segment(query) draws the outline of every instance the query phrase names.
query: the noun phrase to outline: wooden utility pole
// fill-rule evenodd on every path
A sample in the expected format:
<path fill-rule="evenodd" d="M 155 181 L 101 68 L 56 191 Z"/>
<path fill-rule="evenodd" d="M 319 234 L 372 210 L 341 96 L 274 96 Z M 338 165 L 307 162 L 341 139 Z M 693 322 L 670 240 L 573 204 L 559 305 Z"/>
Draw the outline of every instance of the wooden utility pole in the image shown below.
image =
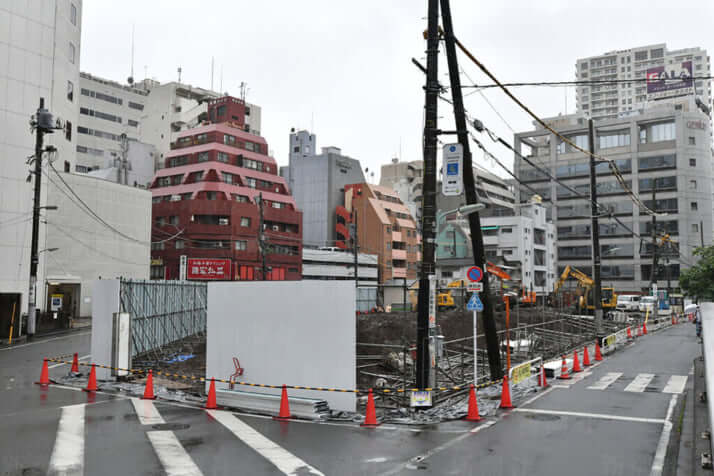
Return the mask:
<path fill-rule="evenodd" d="M 422 216 L 422 264 L 419 274 L 419 286 L 417 320 L 417 337 L 416 386 L 421 389 L 428 386 L 431 359 L 429 353 L 429 305 L 430 293 L 429 276 L 435 272 L 435 235 L 437 147 L 438 97 L 440 90 L 438 81 L 439 17 L 439 0 L 428 0 L 427 60 L 427 67 L 425 91 L 424 140 L 423 156 L 424 160 Z"/>
<path fill-rule="evenodd" d="M 593 122 L 591 117 L 588 122 L 589 132 L 589 149 L 590 155 L 589 159 L 590 169 L 590 190 L 591 212 L 592 217 L 591 226 L 592 245 L 593 255 L 593 279 L 594 283 L 593 290 L 594 320 L 598 341 L 603 337 L 602 322 L 603 315 L 601 293 L 601 259 L 600 254 L 598 209 L 597 202 L 596 175 L 596 166 L 594 154 L 595 148 L 595 136 Z M 587 311 L 587 300 L 585 306 Z"/>

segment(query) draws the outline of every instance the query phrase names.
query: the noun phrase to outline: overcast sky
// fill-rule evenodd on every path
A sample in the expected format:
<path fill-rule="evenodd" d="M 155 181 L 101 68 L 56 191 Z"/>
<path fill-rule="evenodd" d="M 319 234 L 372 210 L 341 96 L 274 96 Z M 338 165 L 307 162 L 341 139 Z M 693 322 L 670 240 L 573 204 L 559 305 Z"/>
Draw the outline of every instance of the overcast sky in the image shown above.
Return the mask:
<path fill-rule="evenodd" d="M 317 135 L 318 147 L 334 145 L 372 171 L 397 156 L 404 160 L 421 159 L 424 75 L 409 62 L 412 57 L 423 60 L 425 47 L 422 32 L 426 27 L 426 0 L 319 0 L 283 1 L 205 0 L 201 2 L 180 0 L 84 0 L 81 70 L 123 83 L 129 75 L 131 66 L 131 29 L 135 25 L 134 78 L 152 77 L 162 82 L 177 80 L 177 67 L 182 66 L 182 82 L 207 88 L 211 86 L 211 57 L 215 58 L 214 89 L 219 89 L 222 71 L 223 90 L 237 96 L 241 80 L 248 83 L 247 101 L 262 106 L 262 132 L 279 164 L 287 164 L 288 138 L 291 127 L 311 129 Z M 663 42 L 671 49 L 699 46 L 713 52 L 711 29 L 714 18 L 714 2 L 703 0 L 619 0 L 615 1 L 521 0 L 497 1 L 451 0 L 456 36 L 502 81 L 574 80 L 575 59 L 619 49 Z M 513 90 L 541 117 L 575 111 L 574 88 L 527 87 Z M 511 143 L 513 133 L 477 93 L 465 97 L 466 109 Z M 484 93 L 516 132 L 532 129 L 530 118 L 494 88 Z M 477 84 L 488 81 L 465 56 L 459 55 L 459 65 Z M 441 127 L 447 129 L 452 117 L 451 107 L 440 101 Z M 509 165 L 514 161 L 504 148 L 492 143 L 489 149 Z M 480 165 L 504 175 L 478 152 L 474 157 Z M 440 80 L 448 85 L 444 58 L 440 64 Z"/>

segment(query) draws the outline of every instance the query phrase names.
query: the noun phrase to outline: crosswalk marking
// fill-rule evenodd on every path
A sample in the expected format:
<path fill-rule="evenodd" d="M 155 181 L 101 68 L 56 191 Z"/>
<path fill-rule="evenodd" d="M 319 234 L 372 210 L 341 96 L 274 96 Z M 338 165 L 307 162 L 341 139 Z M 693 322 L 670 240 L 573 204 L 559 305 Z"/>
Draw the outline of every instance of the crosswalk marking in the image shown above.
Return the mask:
<path fill-rule="evenodd" d="M 286 475 L 300 474 L 304 474 L 324 476 L 324 474 L 278 445 L 261 434 L 229 412 L 216 410 L 206 410 L 209 415 L 228 429 L 242 441 L 268 460 Z"/>
<path fill-rule="evenodd" d="M 185 450 L 172 431 L 148 431 L 147 435 L 168 476 L 202 476 L 202 472 Z"/>
<path fill-rule="evenodd" d="M 627 387 L 625 387 L 624 391 L 629 392 L 643 392 L 652 380 L 654 378 L 654 374 L 644 373 L 639 373 L 635 378 Z"/>
<path fill-rule="evenodd" d="M 677 375 L 672 375 L 668 381 L 665 387 L 662 391 L 664 393 L 677 394 L 681 394 L 684 390 L 687 380 L 687 376 Z"/>
<path fill-rule="evenodd" d="M 597 383 L 591 386 L 587 387 L 588 389 L 599 390 L 604 390 L 618 379 L 618 378 L 622 376 L 622 372 L 610 372 L 601 377 Z"/>
<path fill-rule="evenodd" d="M 59 422 L 54 446 L 50 460 L 48 471 L 48 475 L 53 476 L 82 476 L 84 469 L 84 440 L 85 418 L 85 404 L 62 407 L 61 416 Z"/>
<path fill-rule="evenodd" d="M 163 424 L 165 422 L 154 405 L 153 401 L 136 398 L 132 398 L 131 400 L 139 420 L 142 425 L 148 425 Z"/>

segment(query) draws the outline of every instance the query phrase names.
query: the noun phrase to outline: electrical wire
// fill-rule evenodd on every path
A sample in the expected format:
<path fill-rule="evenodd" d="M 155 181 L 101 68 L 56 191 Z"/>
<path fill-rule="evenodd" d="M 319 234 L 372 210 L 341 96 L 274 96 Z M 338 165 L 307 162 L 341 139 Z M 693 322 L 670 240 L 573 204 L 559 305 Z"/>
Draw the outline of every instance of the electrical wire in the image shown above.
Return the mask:
<path fill-rule="evenodd" d="M 640 206 L 648 215 L 657 215 L 657 213 L 647 207 L 638 196 L 631 191 L 624 178 L 613 160 L 595 154 L 582 148 L 566 137 L 557 132 L 538 116 L 520 100 L 505 86 L 455 37 L 455 43 L 468 58 L 473 62 L 511 99 L 517 104 L 544 128 L 554 134 L 573 148 L 595 159 L 607 162 L 613 174 L 633 202 Z"/>
<path fill-rule="evenodd" d="M 599 85 L 614 84 L 647 82 L 648 78 L 621 79 L 599 80 L 585 80 L 563 81 L 518 82 L 486 84 L 482 85 L 478 85 L 473 80 L 471 85 L 462 85 L 462 89 L 475 89 L 479 90 L 483 89 L 496 88 L 503 86 L 508 87 L 541 86 L 549 86 L 553 87 L 566 86 Z M 693 76 L 687 79 L 692 81 L 701 80 L 713 80 L 714 76 Z M 659 79 L 656 81 L 681 81 L 681 78 L 666 78 L 664 79 Z"/>

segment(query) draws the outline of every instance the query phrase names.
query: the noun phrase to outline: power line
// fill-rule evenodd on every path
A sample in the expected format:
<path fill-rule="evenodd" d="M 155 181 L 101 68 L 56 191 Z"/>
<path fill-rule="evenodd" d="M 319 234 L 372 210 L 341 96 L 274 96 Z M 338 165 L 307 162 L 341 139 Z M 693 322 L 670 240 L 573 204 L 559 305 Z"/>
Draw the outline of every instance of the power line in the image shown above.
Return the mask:
<path fill-rule="evenodd" d="M 597 80 L 552 81 L 499 83 L 478 85 L 473 80 L 471 85 L 463 85 L 461 89 L 467 89 L 471 88 L 479 90 L 499 87 L 503 86 L 508 87 L 541 86 L 548 86 L 552 87 L 567 86 L 598 85 L 647 82 L 648 78 L 621 79 Z M 714 76 L 694 76 L 685 79 L 695 81 L 698 80 L 713 80 Z M 659 79 L 656 81 L 681 81 L 681 78 L 666 78 L 664 79 Z"/>
<path fill-rule="evenodd" d="M 607 162 L 615 177 L 621 185 L 633 202 L 639 205 L 647 214 L 654 215 L 658 215 L 646 206 L 638 196 L 632 192 L 612 159 L 610 159 L 597 155 L 590 151 L 587 151 L 556 131 L 538 116 L 514 95 L 457 39 L 455 39 L 456 44 L 469 59 L 473 62 L 510 98 L 542 126 L 549 131 L 576 150 L 584 153 L 588 156 L 598 160 Z"/>

